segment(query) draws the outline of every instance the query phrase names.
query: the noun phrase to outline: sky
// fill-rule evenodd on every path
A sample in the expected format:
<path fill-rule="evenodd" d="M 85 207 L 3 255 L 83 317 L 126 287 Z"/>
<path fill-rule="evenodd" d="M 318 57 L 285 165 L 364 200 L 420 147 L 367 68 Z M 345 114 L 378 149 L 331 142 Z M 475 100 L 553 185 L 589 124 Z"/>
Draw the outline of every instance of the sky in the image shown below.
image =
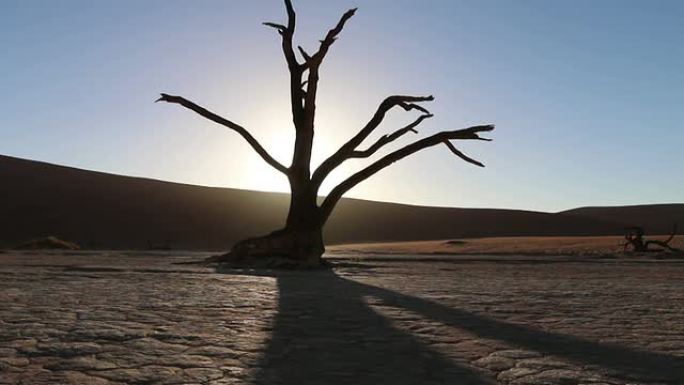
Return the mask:
<path fill-rule="evenodd" d="M 433 147 L 403 160 L 353 188 L 348 197 L 436 206 L 512 208 L 555 212 L 581 206 L 684 202 L 684 129 L 684 1 L 578 0 L 457 0 L 410 1 L 406 0 L 294 0 L 298 15 L 296 41 L 311 51 L 347 8 L 360 7 L 331 49 L 321 69 L 313 163 L 318 164 L 363 126 L 386 96 L 393 94 L 436 95 L 427 107 L 436 116 L 420 125 L 418 135 L 404 137 L 395 148 L 432 133 L 486 123 L 496 124 L 492 142 L 457 142 L 457 147 L 486 164 L 486 168 L 474 167 L 453 156 L 445 146 Z M 4 0 L 0 20 L 0 154 L 95 170 L 192 184 L 288 192 L 287 180 L 263 162 L 238 135 L 176 105 L 153 103 L 160 92 L 181 95 L 248 128 L 281 163 L 290 163 L 294 132 L 289 113 L 288 76 L 277 33 L 261 25 L 262 21 L 285 22 L 284 6 L 280 0 L 156 0 L 80 1 Z M 417 115 L 394 109 L 370 141 L 415 119 Z M 353 159 L 334 172 L 323 186 L 323 193 L 369 162 Z"/>

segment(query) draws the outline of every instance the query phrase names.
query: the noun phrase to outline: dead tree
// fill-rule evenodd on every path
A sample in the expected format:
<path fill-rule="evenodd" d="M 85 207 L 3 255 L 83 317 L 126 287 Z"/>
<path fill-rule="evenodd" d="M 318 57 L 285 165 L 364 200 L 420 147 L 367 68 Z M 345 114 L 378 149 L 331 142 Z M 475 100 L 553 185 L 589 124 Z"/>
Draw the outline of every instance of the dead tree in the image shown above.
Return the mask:
<path fill-rule="evenodd" d="M 178 104 L 241 135 L 265 162 L 288 178 L 291 190 L 290 206 L 285 225 L 282 229 L 261 237 L 247 239 L 237 243 L 226 256 L 226 260 L 288 260 L 300 265 L 316 266 L 320 264 L 324 246 L 322 236 L 322 229 L 341 197 L 356 185 L 397 161 L 429 147 L 442 144 L 458 157 L 469 163 L 482 167 L 482 163 L 469 157 L 455 147 L 453 140 L 491 140 L 479 137 L 480 133 L 494 130 L 494 125 L 480 125 L 462 129 L 440 132 L 416 141 L 384 156 L 349 177 L 331 190 L 319 206 L 317 196 L 322 183 L 330 173 L 347 160 L 354 158 L 369 158 L 387 145 L 409 133 L 417 133 L 416 127 L 433 115 L 420 103 L 433 101 L 433 96 L 391 95 L 381 102 L 373 116 L 364 127 L 312 172 L 311 160 L 318 86 L 321 66 L 329 51 L 348 21 L 355 13 L 357 9 L 352 9 L 343 14 L 338 23 L 327 32 L 316 52 L 311 54 L 293 42 L 296 24 L 296 15 L 291 0 L 285 0 L 288 21 L 284 24 L 268 22 L 263 24 L 276 30 L 282 40 L 282 49 L 290 76 L 289 89 L 292 117 L 296 136 L 291 164 L 287 166 L 276 160 L 243 126 L 216 114 L 180 96 L 162 94 L 158 101 Z M 421 114 L 410 124 L 380 138 L 363 150 L 358 147 L 380 126 L 388 112 L 399 107 L 407 112 L 416 111 Z"/>
<path fill-rule="evenodd" d="M 664 251 L 681 252 L 681 250 L 674 248 L 669 245 L 674 238 L 677 232 L 677 224 L 675 224 L 672 233 L 665 241 L 655 240 L 644 240 L 644 235 L 645 233 L 642 227 L 635 226 L 626 228 L 628 232 L 625 236 L 626 242 L 624 246 L 625 252 L 629 246 L 635 252 L 660 252 Z"/>

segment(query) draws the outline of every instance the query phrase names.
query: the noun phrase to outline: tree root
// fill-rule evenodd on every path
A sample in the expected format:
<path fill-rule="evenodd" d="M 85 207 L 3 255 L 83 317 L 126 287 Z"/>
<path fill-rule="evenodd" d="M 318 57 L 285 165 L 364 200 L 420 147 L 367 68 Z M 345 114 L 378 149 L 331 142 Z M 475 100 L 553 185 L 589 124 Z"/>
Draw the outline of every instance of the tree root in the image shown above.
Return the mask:
<path fill-rule="evenodd" d="M 246 239 L 235 244 L 229 253 L 210 257 L 207 262 L 219 264 L 219 270 L 238 269 L 273 269 L 296 270 L 308 270 L 328 268 L 329 264 L 320 259 L 324 250 L 320 236 L 306 232 L 296 232 L 285 230 L 280 230 L 264 236 Z"/>

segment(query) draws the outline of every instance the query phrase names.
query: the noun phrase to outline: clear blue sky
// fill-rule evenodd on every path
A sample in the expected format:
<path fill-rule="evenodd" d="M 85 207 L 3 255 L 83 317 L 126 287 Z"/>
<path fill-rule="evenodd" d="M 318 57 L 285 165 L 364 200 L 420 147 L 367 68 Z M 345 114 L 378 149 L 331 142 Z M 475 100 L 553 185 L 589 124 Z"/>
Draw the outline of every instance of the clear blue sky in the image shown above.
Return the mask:
<path fill-rule="evenodd" d="M 352 197 L 432 205 L 472 207 L 503 207 L 553 211 L 588 205 L 610 205 L 684 201 L 684 1 L 609 0 L 521 1 L 294 0 L 300 18 L 296 39 L 311 50 L 348 7 L 360 8 L 332 49 L 322 71 L 315 161 L 319 161 L 360 128 L 387 94 L 434 94 L 437 100 L 429 106 L 436 117 L 422 124 L 419 135 L 481 123 L 496 123 L 495 142 L 462 143 L 459 147 L 488 165 L 484 170 L 463 163 L 441 145 L 408 158 L 351 190 Z M 287 191 L 286 181 L 255 156 L 239 136 L 176 106 L 152 103 L 159 92 L 181 94 L 248 127 L 284 163 L 289 163 L 292 127 L 288 113 L 287 78 L 276 32 L 260 25 L 261 21 L 284 21 L 282 1 L 161 1 L 63 1 L 5 0 L 0 15 L 0 153 L 90 169 L 196 184 Z M 402 111 L 395 111 L 378 135 L 415 118 Z M 333 175 L 330 185 L 364 164 L 355 160 Z"/>

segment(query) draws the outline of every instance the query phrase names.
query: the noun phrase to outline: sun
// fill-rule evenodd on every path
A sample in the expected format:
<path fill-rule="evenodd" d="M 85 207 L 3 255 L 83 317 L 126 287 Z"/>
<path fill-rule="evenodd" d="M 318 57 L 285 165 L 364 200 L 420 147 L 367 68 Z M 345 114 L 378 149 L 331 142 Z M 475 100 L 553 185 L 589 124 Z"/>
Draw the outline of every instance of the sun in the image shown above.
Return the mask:
<path fill-rule="evenodd" d="M 250 111 L 248 127 L 253 127 L 254 135 L 273 157 L 284 165 L 289 165 L 292 159 L 295 137 L 295 131 L 289 106 L 286 99 L 284 102 L 273 102 L 254 111 Z M 344 113 L 324 109 L 316 117 L 316 126 L 318 130 L 314 139 L 311 167 L 311 172 L 326 158 L 335 152 L 344 139 L 344 133 L 349 131 L 349 127 L 345 124 Z M 261 191 L 290 192 L 289 183 L 285 177 L 271 168 L 258 156 L 250 156 L 245 159 L 244 169 L 246 178 L 245 183 L 247 188 Z"/>

